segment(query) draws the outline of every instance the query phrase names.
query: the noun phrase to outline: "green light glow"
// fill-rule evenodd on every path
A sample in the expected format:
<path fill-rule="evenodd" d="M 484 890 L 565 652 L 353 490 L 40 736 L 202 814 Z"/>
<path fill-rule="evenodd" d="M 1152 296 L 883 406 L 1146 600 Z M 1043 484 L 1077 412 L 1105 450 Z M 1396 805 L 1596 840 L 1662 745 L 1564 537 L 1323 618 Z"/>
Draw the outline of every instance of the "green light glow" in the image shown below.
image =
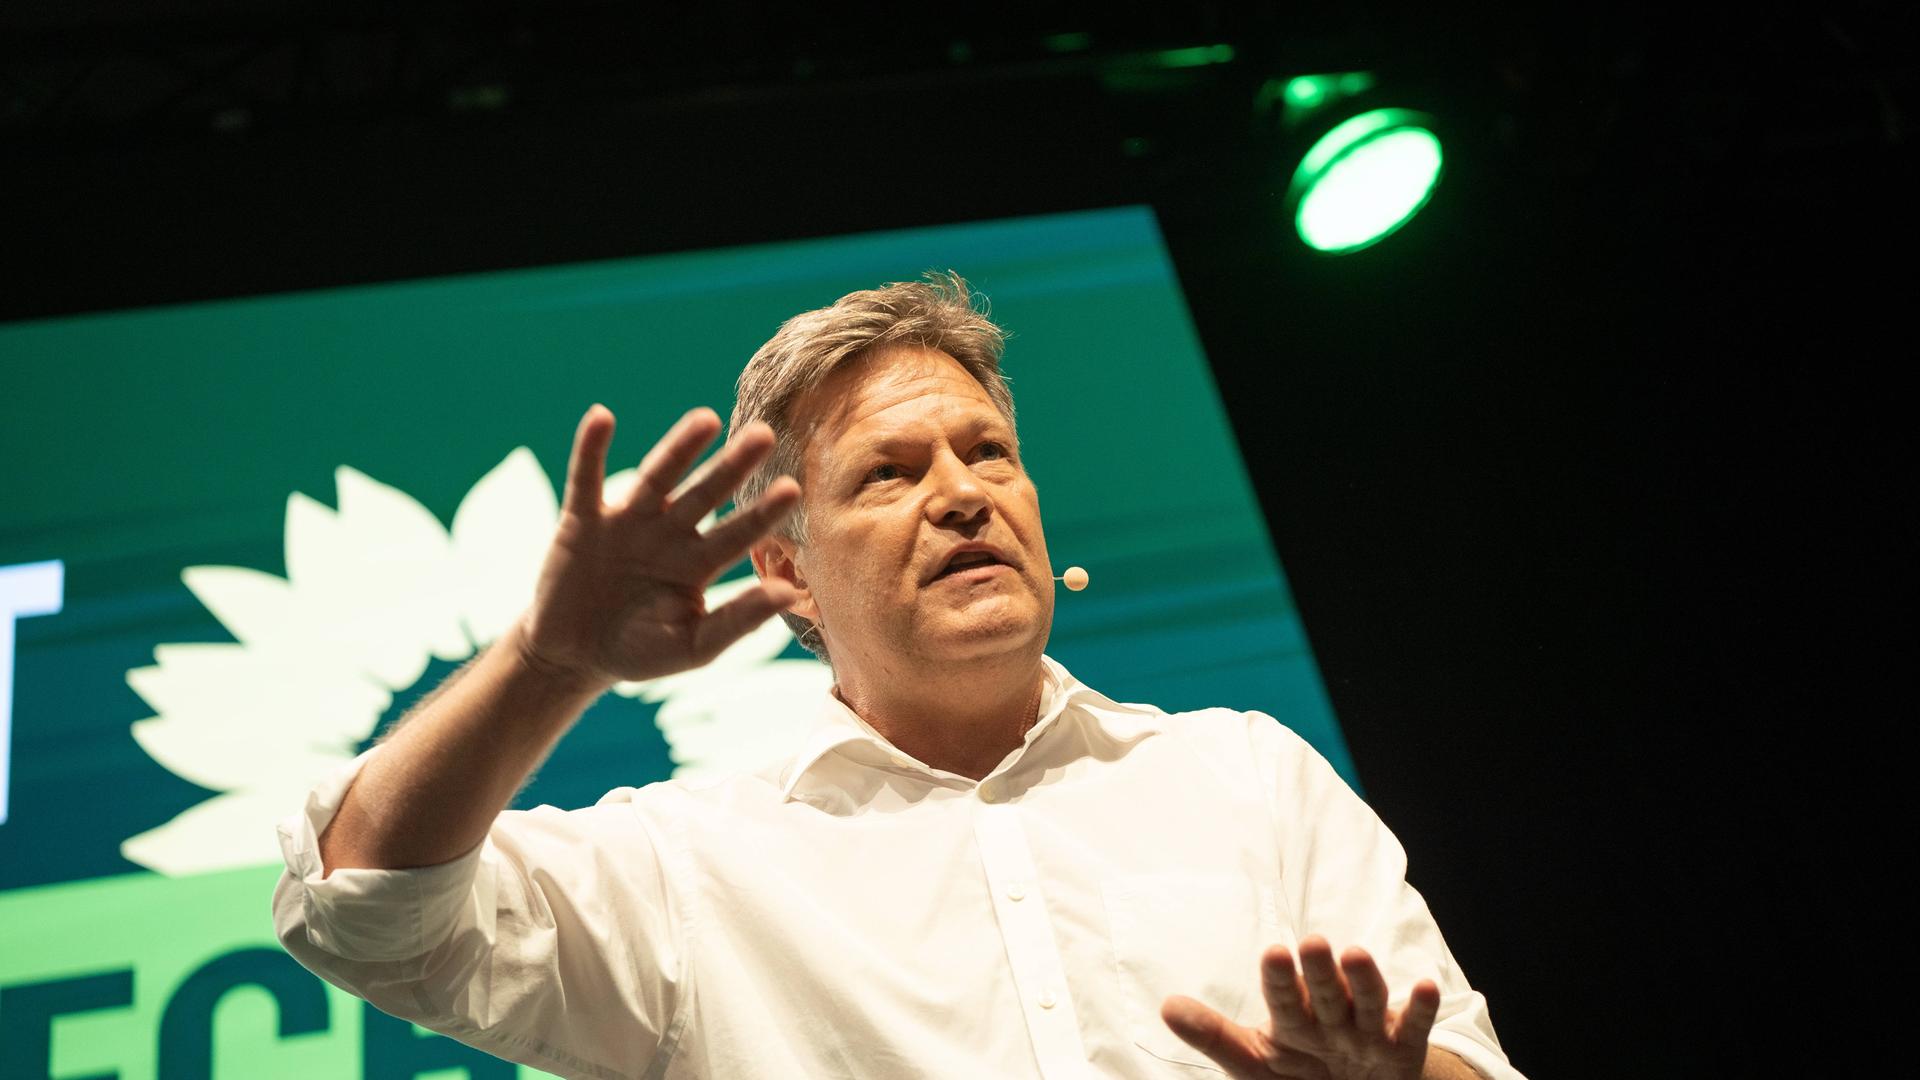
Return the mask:
<path fill-rule="evenodd" d="M 1296 128 L 1328 107 L 1345 99 L 1372 89 L 1377 83 L 1376 75 L 1367 71 L 1349 71 L 1298 75 L 1284 80 L 1274 79 L 1267 82 L 1256 96 L 1256 108 L 1267 108 L 1276 102 L 1280 105 L 1282 125 L 1288 129 Z"/>
<path fill-rule="evenodd" d="M 1324 76 L 1297 76 L 1288 81 L 1284 92 L 1286 101 L 1291 105 L 1303 108 L 1312 108 L 1324 102 L 1332 88 L 1332 79 Z"/>
<path fill-rule="evenodd" d="M 1362 249 L 1394 233 L 1426 204 L 1439 178 L 1443 159 L 1439 140 L 1426 125 L 1431 118 L 1405 109 L 1381 109 L 1355 116 L 1337 126 L 1310 149 L 1295 174 L 1292 188 L 1299 198 L 1295 221 L 1301 239 L 1316 250 L 1341 254 Z"/>
<path fill-rule="evenodd" d="M 1231 62 L 1236 55 L 1233 45 L 1222 43 L 1208 46 L 1198 46 L 1160 51 L 1153 56 L 1154 65 L 1163 68 L 1180 68 L 1204 66 L 1210 64 L 1222 64 Z"/>

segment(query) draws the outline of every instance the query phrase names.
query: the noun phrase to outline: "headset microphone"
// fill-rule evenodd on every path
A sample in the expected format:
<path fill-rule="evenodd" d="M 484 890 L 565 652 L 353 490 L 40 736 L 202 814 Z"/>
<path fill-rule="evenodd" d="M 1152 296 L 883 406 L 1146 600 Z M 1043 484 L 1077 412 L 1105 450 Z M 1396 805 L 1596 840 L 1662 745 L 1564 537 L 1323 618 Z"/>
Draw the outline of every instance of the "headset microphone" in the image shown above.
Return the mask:
<path fill-rule="evenodd" d="M 1088 572 L 1084 568 L 1077 566 L 1070 566 L 1063 575 L 1054 578 L 1053 580 L 1060 581 L 1071 591 L 1080 591 L 1087 587 L 1089 580 Z"/>

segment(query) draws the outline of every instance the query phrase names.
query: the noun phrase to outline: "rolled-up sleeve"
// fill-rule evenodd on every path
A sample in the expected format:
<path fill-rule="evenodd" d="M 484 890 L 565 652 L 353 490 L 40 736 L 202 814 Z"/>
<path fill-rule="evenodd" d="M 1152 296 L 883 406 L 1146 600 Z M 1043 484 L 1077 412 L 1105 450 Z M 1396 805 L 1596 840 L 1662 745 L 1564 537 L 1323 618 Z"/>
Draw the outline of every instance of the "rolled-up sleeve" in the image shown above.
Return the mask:
<path fill-rule="evenodd" d="M 1406 880 L 1405 850 L 1375 813 L 1351 789 L 1325 759 L 1305 741 L 1264 713 L 1248 712 L 1255 761 L 1270 782 L 1271 809 L 1281 845 L 1282 889 L 1298 939 L 1316 933 L 1328 939 L 1336 951 L 1354 945 L 1367 949 L 1381 969 L 1393 1000 L 1403 1002 L 1419 978 L 1432 979 L 1441 991 L 1441 1003 L 1429 1044 L 1455 1053 L 1491 1080 L 1524 1080 L 1501 1049 L 1490 1020 L 1485 996 L 1472 988 L 1450 952 L 1423 898 Z"/>
<path fill-rule="evenodd" d="M 480 845 L 448 863 L 410 870 L 325 869 L 317 842 L 375 747 L 312 790 L 302 811 L 278 823 L 278 836 L 286 866 L 273 899 L 276 932 L 286 951 L 315 974 L 389 1012 L 499 1056 L 568 1077 L 620 1078 L 641 1076 L 665 1046 L 683 981 L 678 909 L 665 867 L 665 842 L 634 809 L 632 789 L 616 789 L 591 808 L 567 812 L 550 807 L 502 813 Z"/>

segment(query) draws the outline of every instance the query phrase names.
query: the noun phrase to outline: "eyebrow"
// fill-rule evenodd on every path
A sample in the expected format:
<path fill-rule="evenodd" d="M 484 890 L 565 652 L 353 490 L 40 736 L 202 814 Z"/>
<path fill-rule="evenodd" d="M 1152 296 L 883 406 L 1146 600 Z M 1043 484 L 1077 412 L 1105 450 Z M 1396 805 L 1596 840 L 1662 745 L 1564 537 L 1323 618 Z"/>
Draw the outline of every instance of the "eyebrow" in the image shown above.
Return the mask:
<path fill-rule="evenodd" d="M 858 457 L 889 453 L 919 445 L 922 440 L 904 435 L 895 435 L 880 438 L 863 440 L 853 448 L 852 455 Z M 1012 425 L 995 409 L 989 413 L 976 414 L 960 423 L 959 428 L 964 434 L 975 436 L 994 428 L 1003 428 L 1007 433 L 1011 442 L 1013 435 Z"/>

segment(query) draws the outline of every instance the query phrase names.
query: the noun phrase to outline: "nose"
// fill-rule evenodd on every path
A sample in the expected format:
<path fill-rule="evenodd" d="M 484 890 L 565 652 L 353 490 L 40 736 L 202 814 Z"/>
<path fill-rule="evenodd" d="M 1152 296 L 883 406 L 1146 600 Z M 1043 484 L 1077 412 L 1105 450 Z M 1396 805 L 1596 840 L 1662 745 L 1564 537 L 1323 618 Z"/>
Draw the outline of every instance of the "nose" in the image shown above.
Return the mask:
<path fill-rule="evenodd" d="M 984 523 L 990 503 L 984 486 L 965 464 L 948 451 L 935 455 L 927 480 L 932 494 L 925 505 L 928 518 L 935 526 L 953 527 Z"/>

